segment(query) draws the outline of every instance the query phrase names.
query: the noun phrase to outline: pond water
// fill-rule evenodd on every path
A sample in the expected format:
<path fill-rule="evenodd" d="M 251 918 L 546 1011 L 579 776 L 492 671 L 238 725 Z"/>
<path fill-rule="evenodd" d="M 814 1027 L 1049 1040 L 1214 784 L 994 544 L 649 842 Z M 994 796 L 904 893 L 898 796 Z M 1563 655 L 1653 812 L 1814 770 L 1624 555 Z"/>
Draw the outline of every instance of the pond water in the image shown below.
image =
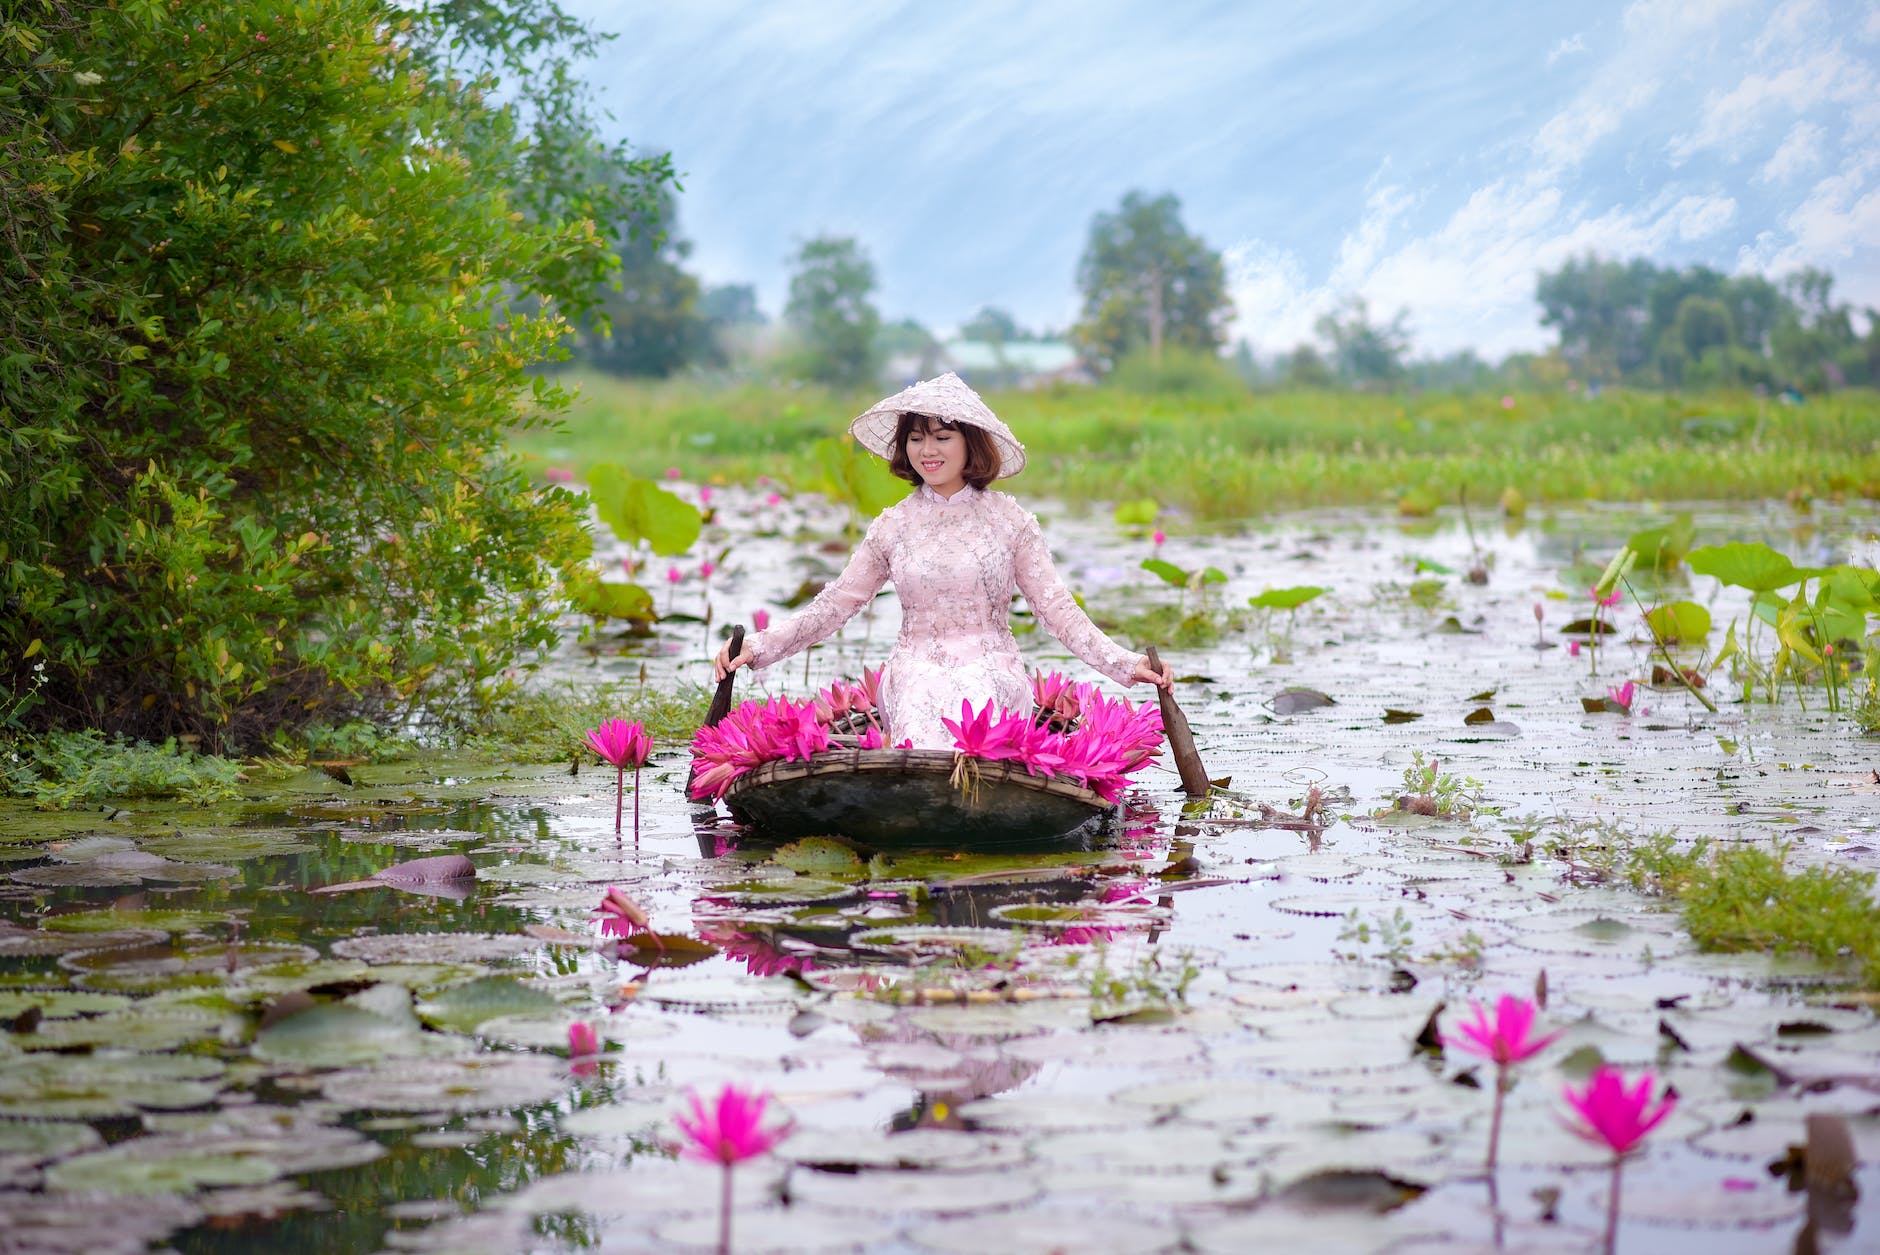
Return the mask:
<path fill-rule="evenodd" d="M 613 833 L 612 771 L 424 758 L 350 769 L 351 785 L 311 771 L 214 810 L 150 802 L 59 814 L 0 808 L 0 1223 L 0 1249 L 70 1251 L 673 1251 L 716 1247 L 718 1173 L 676 1157 L 672 1117 L 687 1090 L 733 1081 L 771 1091 L 795 1131 L 736 1177 L 735 1249 L 747 1252 L 1239 1252 L 1279 1240 L 1323 1251 L 1594 1250 L 1604 1223 L 1606 1157 L 1565 1130 L 1560 1088 L 1598 1060 L 1659 1070 L 1681 1102 L 1626 1172 L 1621 1251 L 1787 1251 L 1806 1222 L 1807 1200 L 1772 1171 L 1813 1111 L 1847 1114 L 1862 1156 L 1862 1203 L 1816 1222 L 1828 1249 L 1860 1250 L 1880 1235 L 1880 1024 L 1843 969 L 1796 957 L 1700 954 L 1663 903 L 1550 854 L 1549 839 L 1649 835 L 1789 845 L 1801 862 L 1880 867 L 1880 752 L 1813 694 L 1742 706 L 1719 676 L 1714 716 L 1679 689 L 1644 689 L 1628 716 L 1582 706 L 1651 667 L 1626 607 L 1593 675 L 1558 629 L 1590 611 L 1589 576 L 1631 531 L 1672 513 L 1586 509 L 1510 526 L 1339 512 L 1171 536 L 1163 557 L 1228 575 L 1207 597 L 1229 608 L 1270 586 L 1328 587 L 1289 622 L 1244 612 L 1206 645 L 1165 647 L 1210 774 L 1233 779 L 1212 806 L 1186 808 L 1171 772 L 1150 771 L 1119 821 L 1083 849 L 867 856 L 833 843 L 765 847 L 681 796 L 684 751 L 667 746 L 643 776 L 640 833 Z M 656 687 L 703 677 L 708 618 L 744 619 L 841 563 L 833 511 L 720 491 L 721 570 L 670 590 L 675 619 L 652 638 L 571 635 L 543 682 L 644 676 Z M 1449 1032 L 1469 1001 L 1542 986 L 1555 1046 L 1517 1072 L 1493 1194 L 1482 1173 L 1493 1076 L 1469 1056 L 1418 1049 L 1433 1016 Z M 1046 526 L 1066 577 L 1101 618 L 1124 620 L 1178 597 L 1137 568 L 1151 544 L 1098 517 L 1049 509 Z M 1761 538 L 1807 563 L 1866 557 L 1871 519 L 1694 507 L 1699 543 Z M 760 681 L 793 694 L 886 656 L 896 617 L 888 595 L 838 640 Z M 308 890 L 437 853 L 468 856 L 475 881 L 310 896 Z M 1392 808 L 1418 755 L 1458 782 L 1471 816 L 1429 817 Z M 663 942 L 605 940 L 589 917 L 610 884 L 640 903 Z M 592 1022 L 609 1048 L 595 1066 L 567 1060 L 568 1024 Z M 1329 804 L 1324 825 L 1274 826 L 1315 788 Z M 1034 662 L 1080 674 L 1051 641 L 1023 636 Z M 1721 626 L 1746 608 L 1694 579 Z M 1290 687 L 1332 699 L 1295 712 Z"/>

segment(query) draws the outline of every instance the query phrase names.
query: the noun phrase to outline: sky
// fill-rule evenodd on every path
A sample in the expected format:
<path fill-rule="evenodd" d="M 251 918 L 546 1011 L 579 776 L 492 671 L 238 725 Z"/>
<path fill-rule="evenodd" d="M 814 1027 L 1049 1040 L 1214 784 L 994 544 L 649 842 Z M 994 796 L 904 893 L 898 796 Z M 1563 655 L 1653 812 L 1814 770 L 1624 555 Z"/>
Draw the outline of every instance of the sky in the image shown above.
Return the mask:
<path fill-rule="evenodd" d="M 1075 272 L 1092 220 L 1134 189 L 1179 197 L 1186 227 L 1224 255 L 1236 315 L 1228 333 L 1270 355 L 1309 339 L 1318 316 L 1357 295 L 1382 319 L 1406 310 L 1415 353 L 1436 356 L 1470 348 L 1490 359 L 1551 344 L 1534 299 L 1535 274 L 1585 252 L 1779 277 L 1807 264 L 1832 271 L 1839 300 L 1880 307 L 1880 0 L 1493 0 L 1434 5 L 1426 0 L 1137 0 L 932 0 L 565 0 L 567 9 L 618 35 L 587 68 L 612 136 L 671 153 L 682 178 L 677 229 L 693 245 L 688 265 L 708 283 L 754 283 L 766 314 L 781 312 L 795 249 L 818 234 L 853 235 L 875 263 L 881 312 L 946 331 L 992 304 L 1029 327 L 1066 328 L 1079 314 Z"/>

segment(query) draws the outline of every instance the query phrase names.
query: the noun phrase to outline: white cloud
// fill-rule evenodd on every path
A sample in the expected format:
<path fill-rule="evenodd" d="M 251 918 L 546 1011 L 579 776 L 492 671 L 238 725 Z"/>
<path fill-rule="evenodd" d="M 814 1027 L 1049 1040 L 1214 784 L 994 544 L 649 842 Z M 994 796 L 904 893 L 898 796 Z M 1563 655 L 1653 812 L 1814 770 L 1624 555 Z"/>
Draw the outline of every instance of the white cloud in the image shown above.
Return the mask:
<path fill-rule="evenodd" d="M 1619 132 L 1624 123 L 1654 100 L 1666 84 L 1722 20 L 1745 0 L 1639 0 L 1626 9 L 1621 22 L 1624 40 L 1615 54 L 1597 66 L 1576 97 L 1539 127 L 1533 142 L 1543 167 L 1553 171 L 1580 164 L 1599 142 Z"/>
<path fill-rule="evenodd" d="M 1814 123 L 1799 120 L 1791 128 L 1781 143 L 1762 168 L 1758 177 L 1764 182 L 1773 183 L 1784 182 L 1818 164 L 1822 156 L 1822 143 L 1825 137 L 1825 129 Z"/>
<path fill-rule="evenodd" d="M 1875 90 L 1872 73 L 1836 48 L 1827 48 L 1771 72 L 1751 72 L 1728 92 L 1711 93 L 1704 103 L 1696 129 L 1673 138 L 1667 149 L 1674 162 L 1682 161 L 1703 150 L 1717 148 L 1733 156 L 1773 115 L 1802 113 L 1820 104 L 1836 101 L 1855 103 L 1871 98 Z"/>
<path fill-rule="evenodd" d="M 1782 221 L 1788 237 L 1785 241 L 1772 231 L 1761 232 L 1754 244 L 1742 248 L 1738 268 L 1781 276 L 1808 264 L 1829 268 L 1856 256 L 1857 250 L 1871 249 L 1874 240 L 1880 240 L 1880 187 L 1872 186 L 1872 176 L 1880 172 L 1880 159 L 1870 154 L 1844 169 L 1817 182 L 1803 201 Z"/>
<path fill-rule="evenodd" d="M 1565 37 L 1558 41 L 1548 53 L 1546 59 L 1546 64 L 1550 66 L 1563 57 L 1587 52 L 1587 47 L 1583 34 L 1577 33 L 1569 37 Z"/>

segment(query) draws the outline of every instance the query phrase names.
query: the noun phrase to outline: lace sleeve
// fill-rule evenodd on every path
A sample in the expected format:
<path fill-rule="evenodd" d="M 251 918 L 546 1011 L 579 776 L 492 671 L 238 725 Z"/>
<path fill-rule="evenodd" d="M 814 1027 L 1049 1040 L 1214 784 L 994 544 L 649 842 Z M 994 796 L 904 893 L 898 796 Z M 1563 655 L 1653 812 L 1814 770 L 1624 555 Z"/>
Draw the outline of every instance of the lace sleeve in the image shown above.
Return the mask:
<path fill-rule="evenodd" d="M 831 636 L 871 600 L 889 579 L 890 570 L 878 519 L 871 526 L 841 574 L 795 615 L 771 628 L 745 638 L 755 667 L 767 667 Z"/>
<path fill-rule="evenodd" d="M 1117 645 L 1090 620 L 1058 576 L 1036 516 L 1026 513 L 1021 524 L 1015 552 L 1015 582 L 1038 620 L 1076 656 L 1102 674 L 1125 685 L 1132 684 L 1135 669 L 1142 656 Z"/>

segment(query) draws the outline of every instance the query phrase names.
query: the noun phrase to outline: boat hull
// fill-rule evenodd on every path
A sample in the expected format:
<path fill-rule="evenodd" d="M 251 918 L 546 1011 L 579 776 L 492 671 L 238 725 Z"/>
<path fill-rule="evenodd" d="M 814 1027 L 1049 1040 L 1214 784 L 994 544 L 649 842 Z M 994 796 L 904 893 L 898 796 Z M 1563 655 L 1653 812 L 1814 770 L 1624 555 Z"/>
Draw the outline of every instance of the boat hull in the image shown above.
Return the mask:
<path fill-rule="evenodd" d="M 1073 842 L 1094 836 L 1114 809 L 1093 791 L 1060 779 L 1033 776 L 1011 763 L 967 761 L 961 771 L 954 752 L 935 750 L 856 750 L 827 751 L 803 762 L 769 762 L 737 778 L 723 798 L 733 817 L 760 835 L 788 839 L 829 834 L 884 848 L 965 848 L 1033 842 Z"/>

